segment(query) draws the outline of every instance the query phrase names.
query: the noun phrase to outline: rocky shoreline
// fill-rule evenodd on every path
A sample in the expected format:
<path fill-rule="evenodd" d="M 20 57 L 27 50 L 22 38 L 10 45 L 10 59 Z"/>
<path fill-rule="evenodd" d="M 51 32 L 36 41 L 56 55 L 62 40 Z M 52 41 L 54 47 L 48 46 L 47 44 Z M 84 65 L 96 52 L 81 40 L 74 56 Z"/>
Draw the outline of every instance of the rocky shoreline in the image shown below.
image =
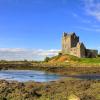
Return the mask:
<path fill-rule="evenodd" d="M 100 80 L 86 80 L 88 81 L 84 80 L 75 80 L 71 79 L 67 80 L 68 79 L 63 79 L 58 81 L 46 83 L 32 82 L 27 82 L 23 83 L 14 81 L 10 81 L 10 82 L 3 80 L 0 81 L 0 100 L 71 100 L 67 98 L 69 98 L 69 96 L 73 96 L 73 98 L 78 98 L 74 100 L 100 100 Z"/>

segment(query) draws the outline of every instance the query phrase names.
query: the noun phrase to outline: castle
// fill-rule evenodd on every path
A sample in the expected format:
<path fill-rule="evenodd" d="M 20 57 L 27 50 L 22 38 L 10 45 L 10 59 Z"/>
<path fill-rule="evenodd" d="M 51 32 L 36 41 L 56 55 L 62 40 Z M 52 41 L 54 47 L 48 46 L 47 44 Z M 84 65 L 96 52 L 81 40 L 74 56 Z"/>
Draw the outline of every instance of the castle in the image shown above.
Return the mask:
<path fill-rule="evenodd" d="M 76 56 L 80 58 L 92 58 L 97 57 L 98 53 L 98 50 L 87 49 L 83 43 L 80 43 L 79 38 L 74 32 L 69 34 L 70 33 L 65 33 L 64 31 L 62 38 L 62 54 L 68 54 Z"/>

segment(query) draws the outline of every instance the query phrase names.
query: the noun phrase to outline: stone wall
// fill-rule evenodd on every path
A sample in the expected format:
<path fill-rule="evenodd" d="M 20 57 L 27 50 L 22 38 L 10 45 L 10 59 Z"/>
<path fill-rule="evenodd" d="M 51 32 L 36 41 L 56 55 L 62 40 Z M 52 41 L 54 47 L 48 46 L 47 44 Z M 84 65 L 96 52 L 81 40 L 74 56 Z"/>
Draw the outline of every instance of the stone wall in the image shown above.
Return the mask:
<path fill-rule="evenodd" d="M 74 32 L 71 36 L 71 48 L 74 47 L 76 47 L 78 42 L 79 42 L 79 36 L 78 38 Z"/>
<path fill-rule="evenodd" d="M 78 48 L 74 47 L 72 49 L 71 47 L 70 54 L 76 56 L 77 56 L 77 52 L 78 54 L 77 49 Z"/>
<path fill-rule="evenodd" d="M 86 57 L 91 58 L 93 58 L 97 56 L 98 54 L 98 50 L 86 49 Z"/>

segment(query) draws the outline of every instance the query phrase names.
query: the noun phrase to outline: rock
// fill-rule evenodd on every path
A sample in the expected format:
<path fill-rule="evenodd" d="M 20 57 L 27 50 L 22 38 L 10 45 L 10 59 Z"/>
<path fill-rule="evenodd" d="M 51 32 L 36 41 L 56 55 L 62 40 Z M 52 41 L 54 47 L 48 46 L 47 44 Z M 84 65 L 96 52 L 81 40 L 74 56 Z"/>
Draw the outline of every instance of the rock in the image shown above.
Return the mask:
<path fill-rule="evenodd" d="M 77 96 L 73 94 L 69 96 L 68 95 L 68 100 L 79 100 L 81 99 Z"/>

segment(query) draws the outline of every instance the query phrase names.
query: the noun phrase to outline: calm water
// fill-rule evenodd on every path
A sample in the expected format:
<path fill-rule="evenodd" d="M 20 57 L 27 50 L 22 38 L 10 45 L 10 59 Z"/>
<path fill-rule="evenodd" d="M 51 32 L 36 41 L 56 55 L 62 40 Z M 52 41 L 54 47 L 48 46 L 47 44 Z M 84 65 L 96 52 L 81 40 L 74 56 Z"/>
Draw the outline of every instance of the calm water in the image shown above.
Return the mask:
<path fill-rule="evenodd" d="M 1 70 L 0 73 L 0 79 L 9 80 L 13 80 L 21 82 L 33 81 L 38 82 L 45 82 L 54 81 L 59 79 L 63 77 L 64 76 L 62 76 L 55 74 L 47 73 L 43 71 L 28 70 Z"/>
<path fill-rule="evenodd" d="M 55 74 L 47 73 L 43 71 L 29 70 L 1 70 L 0 73 L 0 79 L 7 80 L 13 80 L 21 82 L 33 81 L 38 82 L 45 82 L 54 81 L 62 78 L 66 78 L 70 77 L 82 79 L 89 79 L 96 80 L 96 79 L 100 80 L 100 75 L 84 75 L 70 76 L 65 76 L 67 77 Z"/>

